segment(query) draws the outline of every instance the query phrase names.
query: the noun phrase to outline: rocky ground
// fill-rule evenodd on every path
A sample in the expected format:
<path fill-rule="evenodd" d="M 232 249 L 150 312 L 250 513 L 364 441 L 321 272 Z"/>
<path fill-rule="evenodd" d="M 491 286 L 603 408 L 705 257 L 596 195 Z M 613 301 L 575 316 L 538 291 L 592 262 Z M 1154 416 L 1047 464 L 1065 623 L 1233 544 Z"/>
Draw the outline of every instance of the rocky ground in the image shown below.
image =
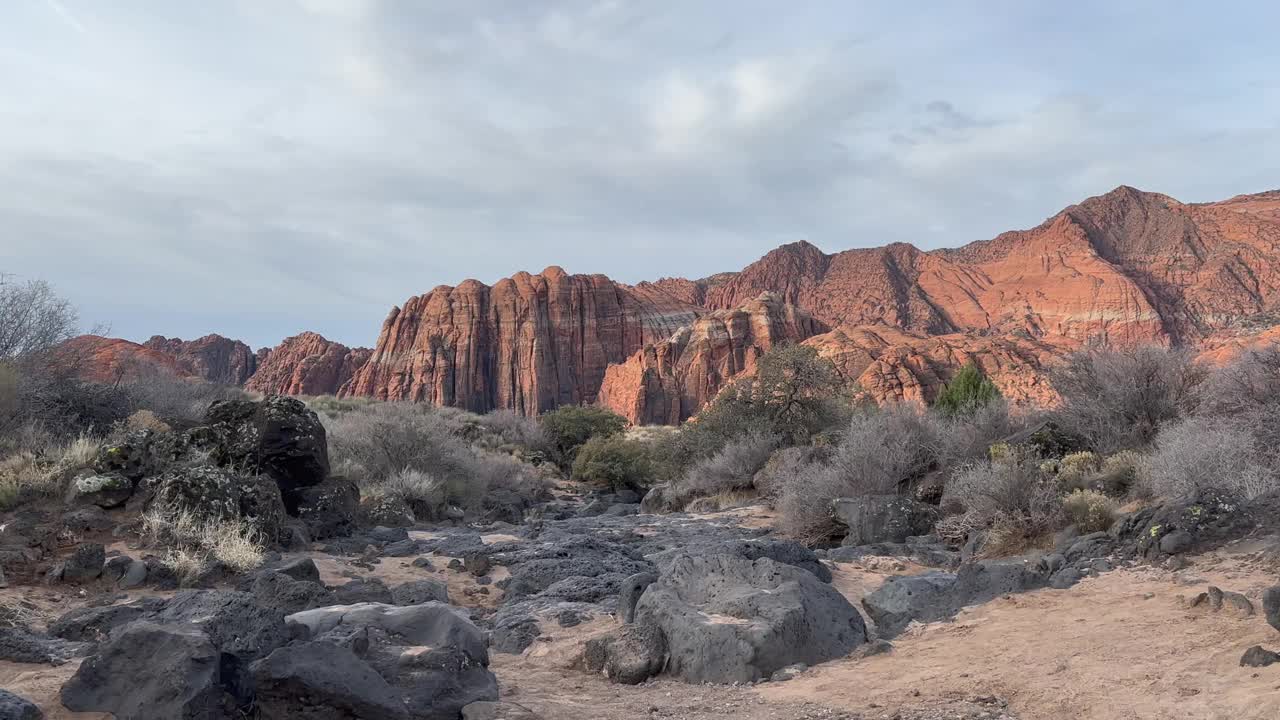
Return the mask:
<path fill-rule="evenodd" d="M 814 551 L 774 535 L 771 511 L 761 505 L 705 515 L 643 513 L 634 493 L 604 494 L 563 482 L 549 500 L 524 510 L 520 523 L 415 523 L 406 528 L 360 524 L 341 482 L 293 473 L 317 446 L 308 434 L 273 461 L 291 481 L 292 507 L 269 508 L 270 486 L 248 485 L 229 494 L 223 476 L 208 469 L 145 478 L 137 487 L 77 479 L 75 488 L 97 502 L 22 508 L 0 522 L 0 663 L 0 718 L 349 718 L 605 720 L 631 718 L 863 719 L 1270 718 L 1280 716 L 1280 656 L 1272 653 L 1280 626 L 1280 544 L 1274 502 L 1238 503 L 1214 496 L 1134 511 L 1105 533 L 1061 533 L 1050 546 L 1017 558 L 981 559 L 919 531 L 920 507 L 888 497 L 843 501 L 838 514 L 862 544 Z M 279 526 L 279 546 L 254 571 L 203 570 L 180 584 L 135 533 L 139 492 L 148 503 L 181 491 L 215 505 L 227 499 Z M 253 428 L 238 425 L 217 436 L 252 450 Z M 306 422 L 282 422 L 277 407 L 270 427 L 312 427 Z"/>

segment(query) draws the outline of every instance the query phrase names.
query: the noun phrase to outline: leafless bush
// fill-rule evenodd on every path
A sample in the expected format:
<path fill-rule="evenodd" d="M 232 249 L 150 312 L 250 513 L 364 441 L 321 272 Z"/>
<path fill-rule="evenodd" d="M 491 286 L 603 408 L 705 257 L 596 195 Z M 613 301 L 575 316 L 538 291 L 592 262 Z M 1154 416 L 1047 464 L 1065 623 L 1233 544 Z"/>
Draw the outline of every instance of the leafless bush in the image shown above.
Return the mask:
<path fill-rule="evenodd" d="M 336 463 L 348 461 L 362 467 L 372 481 L 384 479 L 403 469 L 416 470 L 443 478 L 468 475 L 473 457 L 465 439 L 456 434 L 458 427 L 447 417 L 430 406 L 405 403 L 379 403 L 324 420 L 330 443 L 331 460 Z"/>
<path fill-rule="evenodd" d="M 1140 467 L 1138 474 L 1142 492 L 1169 499 L 1190 498 L 1202 489 L 1214 488 L 1236 493 L 1246 498 L 1252 498 L 1280 487 L 1280 479 L 1274 469 L 1274 458 L 1269 456 L 1275 449 L 1261 446 L 1241 418 L 1195 417 L 1164 428 L 1157 438 L 1155 450 Z"/>
<path fill-rule="evenodd" d="M 495 438 L 496 442 L 492 444 L 498 447 L 505 446 L 515 446 L 529 451 L 546 453 L 550 451 L 550 439 L 540 423 L 534 418 L 527 417 L 510 410 L 498 410 L 481 417 L 481 424 L 488 435 Z"/>
<path fill-rule="evenodd" d="M 1201 387 L 1199 410 L 1202 414 L 1225 416 L 1245 413 L 1262 408 L 1273 409 L 1280 405 L 1280 347 L 1273 346 L 1245 353 L 1231 362 L 1211 373 Z"/>
<path fill-rule="evenodd" d="M 830 501 L 836 498 L 875 494 L 894 494 L 927 471 L 936 460 L 932 449 L 935 444 L 931 424 L 921 407 L 903 403 L 876 410 L 855 413 L 839 445 L 828 462 L 811 464 L 789 481 L 782 484 L 778 492 L 778 505 L 784 530 L 792 536 L 807 542 L 818 542 L 839 532 L 829 513 Z"/>
<path fill-rule="evenodd" d="M 975 526 L 988 528 L 986 551 L 993 554 L 1015 553 L 1041 541 L 1063 523 L 1063 508 L 1054 481 L 1041 470 L 1038 458 L 1015 453 L 1009 457 L 997 460 L 978 461 L 957 471 L 947 486 L 946 504 L 955 503 L 964 508 L 965 520 Z"/>
<path fill-rule="evenodd" d="M 990 446 L 1031 427 L 1034 417 L 1029 413 L 1014 413 L 1005 399 L 997 399 L 976 409 L 972 414 L 956 417 L 948 417 L 933 412 L 929 415 L 934 424 L 929 434 L 934 440 L 937 463 L 944 468 L 954 467 L 969 461 L 987 457 Z"/>
<path fill-rule="evenodd" d="M 188 425 L 201 421 L 210 405 L 216 401 L 244 398 L 243 392 L 238 388 L 195 380 L 176 377 L 166 372 L 157 371 L 130 373 L 127 380 L 122 380 L 118 386 L 127 396 L 134 411 L 148 410 L 169 424 Z"/>
<path fill-rule="evenodd" d="M 695 462 L 678 481 L 672 484 L 672 489 L 677 495 L 691 500 L 695 497 L 754 490 L 753 477 L 765 464 L 778 446 L 781 438 L 770 433 L 758 431 L 752 431 L 738 437 L 728 443 L 712 456 Z"/>
<path fill-rule="evenodd" d="M 1104 453 L 1147 445 L 1151 442 L 1162 424 L 1187 416 L 1195 409 L 1198 398 L 1198 387 L 1206 376 L 1206 370 L 1194 361 L 1188 352 L 1155 346 L 1145 346 L 1129 349 L 1100 349 L 1072 354 L 1056 367 L 1051 374 L 1052 384 L 1061 397 L 1061 404 L 1053 413 L 1054 419 L 1066 430 L 1085 438 L 1093 449 Z"/>
<path fill-rule="evenodd" d="M 365 493 L 394 495 L 406 501 L 419 519 L 442 519 L 450 507 L 483 515 L 492 502 L 513 497 L 532 499 L 545 492 L 545 480 L 536 469 L 506 454 L 488 452 L 470 445 L 466 436 L 474 437 L 479 417 L 471 413 L 439 410 L 430 406 L 401 403 L 379 403 L 357 408 L 324 419 L 330 443 L 330 452 L 335 471 L 355 480 Z"/>
<path fill-rule="evenodd" d="M 0 282 L 0 361 L 17 360 L 41 353 L 78 334 L 79 317 L 76 309 L 66 300 L 58 295 L 46 281 L 33 280 L 22 284 Z"/>
<path fill-rule="evenodd" d="M 765 464 L 753 477 L 752 483 L 759 495 L 769 499 L 775 499 L 781 489 L 802 473 L 807 467 L 815 463 L 823 463 L 829 460 L 833 449 L 822 445 L 806 445 L 781 448 L 773 453 Z"/>

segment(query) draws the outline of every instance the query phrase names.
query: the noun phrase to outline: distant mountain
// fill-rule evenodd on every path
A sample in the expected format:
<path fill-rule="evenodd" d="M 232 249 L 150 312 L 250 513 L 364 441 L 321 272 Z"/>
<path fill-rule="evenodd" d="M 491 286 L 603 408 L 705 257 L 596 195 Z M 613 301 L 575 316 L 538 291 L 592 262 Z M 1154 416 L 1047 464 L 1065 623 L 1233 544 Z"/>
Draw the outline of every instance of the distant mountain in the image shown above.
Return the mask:
<path fill-rule="evenodd" d="M 955 249 L 923 251 L 905 243 L 827 254 L 806 241 L 783 245 L 741 270 L 698 280 L 669 278 L 627 286 L 600 275 L 570 275 L 556 266 L 535 275 L 520 273 L 491 286 L 472 280 L 435 289 L 391 310 L 373 351 L 352 350 L 307 332 L 258 357 L 248 387 L 266 392 L 343 394 L 429 402 L 481 411 L 506 408 L 533 415 L 564 404 L 601 402 L 637 422 L 676 422 L 691 415 L 733 377 L 753 371 L 755 358 L 779 341 L 811 343 L 874 398 L 931 400 L 957 367 L 975 361 L 1014 401 L 1037 402 L 1053 399 L 1043 370 L 1059 356 L 1093 342 L 1126 345 L 1151 342 L 1193 346 L 1213 360 L 1280 336 L 1280 250 L 1280 190 L 1196 205 L 1123 186 L 1063 210 L 1033 229 L 1009 232 Z M 234 378 L 243 374 L 247 349 L 204 338 L 186 345 L 155 337 L 147 346 L 173 358 L 179 373 Z"/>

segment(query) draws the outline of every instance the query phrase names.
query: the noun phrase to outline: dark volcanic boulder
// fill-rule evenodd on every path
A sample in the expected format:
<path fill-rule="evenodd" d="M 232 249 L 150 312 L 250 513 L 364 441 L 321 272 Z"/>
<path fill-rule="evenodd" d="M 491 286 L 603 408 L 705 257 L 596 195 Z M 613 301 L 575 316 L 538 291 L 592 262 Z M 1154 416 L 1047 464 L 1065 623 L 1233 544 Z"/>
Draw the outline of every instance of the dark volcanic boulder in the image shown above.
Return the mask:
<path fill-rule="evenodd" d="M 81 543 L 64 562 L 62 568 L 62 579 L 67 582 L 82 584 L 90 582 L 96 579 L 101 575 L 106 558 L 104 546 L 98 543 Z"/>
<path fill-rule="evenodd" d="M 360 508 L 360 492 L 355 482 L 336 475 L 315 486 L 299 489 L 295 494 L 295 514 L 302 520 L 310 537 L 314 539 L 323 539 L 350 535 L 356 529 Z"/>
<path fill-rule="evenodd" d="M 124 505 L 132 495 L 135 483 L 127 478 L 119 475 L 86 474 L 73 479 L 68 486 L 67 499 L 68 504 L 90 504 L 109 509 Z"/>
<path fill-rule="evenodd" d="M 401 607 L 375 603 L 320 608 L 290 615 L 288 621 L 298 635 L 352 649 L 391 686 L 396 689 L 413 720 L 456 720 L 464 706 L 477 701 L 498 699 L 497 680 L 488 669 L 489 659 L 484 636 L 462 612 L 440 603 Z"/>
<path fill-rule="evenodd" d="M 1280 631 L 1280 584 L 1267 589 L 1264 593 L 1262 602 L 1265 617 L 1269 625 Z"/>
<path fill-rule="evenodd" d="M 282 610 L 261 606 L 251 594 L 228 590 L 186 590 L 176 594 L 154 618 L 155 622 L 177 624 L 203 630 L 220 652 L 234 656 L 245 663 L 262 657 L 289 641 L 289 633 L 284 622 L 284 614 Z"/>
<path fill-rule="evenodd" d="M 247 591 L 251 593 L 259 604 L 271 608 L 275 608 L 287 614 L 329 605 L 334 603 L 332 595 L 322 584 L 308 580 L 299 580 L 280 572 L 268 570 L 260 572 L 248 583 Z"/>
<path fill-rule="evenodd" d="M 840 593 L 807 571 L 764 558 L 752 561 L 733 555 L 683 555 L 666 564 L 657 582 L 647 587 L 636 608 L 636 624 L 660 627 L 667 639 L 669 658 L 666 670 L 688 682 L 750 682 L 770 677 L 775 670 L 797 663 L 816 664 L 845 655 L 867 640 L 865 625 L 859 613 Z"/>
<path fill-rule="evenodd" d="M 1214 489 L 1204 489 L 1191 499 L 1170 502 L 1135 512 L 1122 520 L 1111 530 L 1117 537 L 1129 541 L 1137 554 L 1153 559 L 1172 554 L 1209 549 L 1230 540 L 1242 537 L 1255 528 L 1255 517 L 1241 499 L 1229 493 Z"/>
<path fill-rule="evenodd" d="M 87 646 L 82 643 L 74 642 L 59 638 L 51 638 L 40 636 L 21 626 L 0 627 L 0 660 L 22 663 L 57 665 L 63 664 Z"/>
<path fill-rule="evenodd" d="M 391 597 L 394 604 L 400 606 L 407 606 L 418 605 L 429 602 L 449 603 L 447 584 L 441 580 L 429 579 L 423 579 L 404 583 L 391 589 Z"/>
<path fill-rule="evenodd" d="M 831 572 L 821 561 L 812 550 L 794 541 L 771 538 L 741 539 L 725 539 L 712 537 L 705 539 L 694 539 L 684 543 L 678 548 L 653 554 L 650 558 L 661 570 L 672 560 L 687 554 L 706 555 L 727 554 L 750 560 L 765 558 L 809 571 L 823 582 L 829 582 L 832 578 Z"/>
<path fill-rule="evenodd" d="M 346 648 L 325 642 L 308 642 L 279 649 L 251 666 L 251 673 L 256 689 L 256 704 L 262 720 L 292 720 L 296 718 L 323 720 L 407 720 L 410 716 L 404 705 L 403 696 L 366 663 Z"/>
<path fill-rule="evenodd" d="M 143 481 L 138 490 L 143 510 L 153 510 L 167 516 L 188 513 L 199 523 L 215 525 L 227 521 L 243 520 L 271 542 L 278 540 L 285 517 L 285 510 L 279 490 L 270 478 L 258 475 L 246 475 L 224 468 L 209 466 L 195 466 L 175 469 Z"/>
<path fill-rule="evenodd" d="M 69 709 L 80 712 L 110 712 L 119 720 L 153 720 L 160 718 L 179 720 L 219 720 L 228 716 L 234 702 L 221 685 L 219 653 L 205 634 L 196 629 L 137 622 L 126 627 L 80 665 L 75 674 L 61 689 L 61 701 Z"/>
<path fill-rule="evenodd" d="M 833 499 L 831 511 L 834 518 L 849 529 L 842 545 L 855 546 L 886 542 L 904 543 L 908 537 L 929 534 L 940 513 L 936 507 L 918 502 L 909 497 L 897 495 L 870 495 L 858 497 Z"/>
<path fill-rule="evenodd" d="M 0 689 L 0 720 L 43 720 L 44 715 L 35 704 L 19 696 L 4 689 Z"/>
<path fill-rule="evenodd" d="M 50 635 L 67 640 L 89 642 L 98 642 L 106 640 L 112 632 L 134 621 L 150 617 L 164 608 L 167 601 L 161 598 L 147 597 L 127 604 L 79 608 L 65 614 L 49 625 Z"/>
<path fill-rule="evenodd" d="M 215 402 L 206 413 L 206 426 L 190 432 L 193 442 L 212 451 L 216 464 L 241 468 L 267 475 L 278 484 L 286 506 L 292 514 L 296 512 L 299 490 L 321 484 L 329 475 L 329 463 L 326 432 L 317 415 L 298 399 L 279 396 L 270 396 L 260 402 L 233 400 Z"/>

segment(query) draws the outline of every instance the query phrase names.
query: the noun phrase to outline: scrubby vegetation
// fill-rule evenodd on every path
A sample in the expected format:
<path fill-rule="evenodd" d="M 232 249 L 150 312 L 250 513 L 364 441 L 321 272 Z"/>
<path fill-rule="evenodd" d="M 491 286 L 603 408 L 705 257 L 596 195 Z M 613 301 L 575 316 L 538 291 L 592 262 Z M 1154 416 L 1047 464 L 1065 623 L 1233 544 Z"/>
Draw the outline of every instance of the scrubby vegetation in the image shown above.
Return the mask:
<path fill-rule="evenodd" d="M 483 417 L 455 409 L 408 403 L 372 403 L 350 407 L 335 415 L 324 416 L 330 445 L 330 459 L 334 472 L 354 479 L 367 500 L 390 496 L 408 504 L 417 518 L 425 520 L 445 519 L 452 511 L 504 519 L 523 508 L 546 493 L 546 477 L 535 465 L 520 460 L 522 450 L 540 450 L 544 442 L 538 430 L 506 418 L 489 427 Z M 539 444 L 538 448 L 526 448 L 507 441 L 514 437 L 523 437 Z"/>
<path fill-rule="evenodd" d="M 998 389 L 975 364 L 968 364 L 961 368 L 944 387 L 934 402 L 934 406 L 939 412 L 951 417 L 971 415 L 998 399 L 1001 395 Z"/>
<path fill-rule="evenodd" d="M 572 468 L 579 449 L 594 437 L 609 437 L 623 432 L 627 424 L 625 419 L 605 409 L 586 406 L 565 406 L 541 415 L 539 422 L 553 454 L 553 460 L 566 472 Z"/>

